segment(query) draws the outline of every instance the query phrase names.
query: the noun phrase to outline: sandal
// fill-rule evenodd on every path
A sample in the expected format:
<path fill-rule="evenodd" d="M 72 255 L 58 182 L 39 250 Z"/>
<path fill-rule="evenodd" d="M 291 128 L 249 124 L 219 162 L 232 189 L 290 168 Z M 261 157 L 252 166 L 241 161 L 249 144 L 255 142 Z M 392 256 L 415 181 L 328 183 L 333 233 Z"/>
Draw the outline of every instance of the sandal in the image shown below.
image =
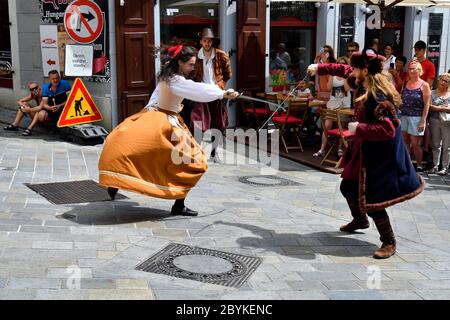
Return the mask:
<path fill-rule="evenodd" d="M 313 157 L 325 156 L 325 151 L 323 150 L 319 150 L 319 151 L 313 154 Z"/>
<path fill-rule="evenodd" d="M 32 134 L 32 130 L 31 129 L 27 129 L 21 134 L 24 136 L 31 136 Z"/>
<path fill-rule="evenodd" d="M 12 125 L 14 124 L 10 124 L 8 125 L 2 129 L 9 131 L 18 131 L 19 127 L 17 126 Z"/>

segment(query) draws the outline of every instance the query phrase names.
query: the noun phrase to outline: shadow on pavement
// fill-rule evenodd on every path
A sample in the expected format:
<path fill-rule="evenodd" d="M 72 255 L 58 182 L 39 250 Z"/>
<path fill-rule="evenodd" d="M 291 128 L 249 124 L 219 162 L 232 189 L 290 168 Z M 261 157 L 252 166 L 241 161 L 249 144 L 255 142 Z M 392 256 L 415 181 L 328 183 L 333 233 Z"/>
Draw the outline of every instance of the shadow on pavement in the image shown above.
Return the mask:
<path fill-rule="evenodd" d="M 151 221 L 158 221 L 165 218 L 172 217 L 169 211 L 145 207 L 141 207 L 140 204 L 133 202 L 122 202 L 121 200 L 120 205 L 109 205 L 89 204 L 82 206 L 74 206 L 70 211 L 66 212 L 60 216 L 63 219 L 82 225 L 115 225 L 128 224 Z"/>
<path fill-rule="evenodd" d="M 307 234 L 285 233 L 276 233 L 274 231 L 251 225 L 239 223 L 232 223 L 221 221 L 216 221 L 215 224 L 220 225 L 225 225 L 245 229 L 250 231 L 258 237 L 241 237 L 236 242 L 243 248 L 263 249 L 287 256 L 304 260 L 312 260 L 316 258 L 316 254 L 344 257 L 358 257 L 372 255 L 374 251 L 379 248 L 375 244 L 352 238 L 346 238 L 350 234 L 337 231 L 327 232 L 316 232 Z M 351 247 L 355 250 L 348 250 L 347 247 Z M 267 234 L 271 234 L 270 238 Z M 279 244 L 284 242 L 286 244 Z M 304 243 L 304 245 L 299 244 Z"/>

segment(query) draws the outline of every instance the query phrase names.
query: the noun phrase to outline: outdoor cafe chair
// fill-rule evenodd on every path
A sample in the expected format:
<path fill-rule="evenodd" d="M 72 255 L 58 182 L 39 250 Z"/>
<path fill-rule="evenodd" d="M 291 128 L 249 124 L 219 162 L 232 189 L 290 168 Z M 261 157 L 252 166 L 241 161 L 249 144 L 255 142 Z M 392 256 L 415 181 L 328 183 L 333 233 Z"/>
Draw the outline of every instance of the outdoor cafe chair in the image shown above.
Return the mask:
<path fill-rule="evenodd" d="M 309 100 L 307 99 L 301 99 L 303 100 L 290 101 L 288 104 L 287 112 L 284 113 L 280 113 L 272 118 L 273 122 L 280 131 L 279 135 L 285 151 L 287 153 L 289 153 L 289 150 L 301 150 L 303 153 L 303 147 L 301 143 L 300 136 L 302 128 L 303 130 L 304 119 L 307 115 Z M 297 144 L 292 146 L 288 146 L 286 142 L 285 135 L 286 135 L 292 132 L 297 143 Z"/>
<path fill-rule="evenodd" d="M 256 124 L 256 127 L 260 127 L 258 126 L 263 123 L 266 119 L 270 117 L 272 113 L 265 103 L 263 107 L 259 107 L 255 106 L 254 102 L 252 101 L 241 100 L 239 101 L 243 109 L 245 115 L 252 120 L 252 122 Z M 244 91 L 244 95 L 249 95 L 250 97 L 250 93 Z"/>
<path fill-rule="evenodd" d="M 322 128 L 325 128 L 325 121 L 328 120 L 333 122 L 337 124 L 337 128 L 332 129 L 328 130 L 323 130 L 329 145 L 331 140 L 333 141 L 330 148 L 321 162 L 321 166 L 325 163 L 331 163 L 335 165 L 334 168 L 338 168 L 340 165 L 342 159 L 342 155 L 337 161 L 330 159 L 330 156 L 333 151 L 337 151 L 337 147 L 339 146 L 339 142 L 342 141 L 345 148 L 348 148 L 349 142 L 354 136 L 348 129 L 344 129 L 342 123 L 340 114 L 339 109 L 320 108 L 320 114 L 321 124 Z"/>

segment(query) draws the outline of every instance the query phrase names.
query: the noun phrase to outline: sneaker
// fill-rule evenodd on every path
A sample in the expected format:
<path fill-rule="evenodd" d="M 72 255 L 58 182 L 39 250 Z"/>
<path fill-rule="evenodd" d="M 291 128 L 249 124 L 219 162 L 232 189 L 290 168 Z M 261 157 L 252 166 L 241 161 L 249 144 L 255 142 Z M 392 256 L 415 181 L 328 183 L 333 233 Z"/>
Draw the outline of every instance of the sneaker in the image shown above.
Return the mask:
<path fill-rule="evenodd" d="M 443 169 L 437 172 L 437 174 L 441 176 L 446 176 L 447 174 L 447 169 Z"/>
<path fill-rule="evenodd" d="M 338 149 L 337 153 L 340 158 L 343 154 L 344 153 L 342 149 Z"/>
<path fill-rule="evenodd" d="M 424 172 L 423 168 L 419 166 L 416 168 L 416 172 L 420 173 Z"/>
<path fill-rule="evenodd" d="M 312 157 L 316 157 L 325 156 L 325 152 L 324 150 L 320 150 L 312 155 L 314 156 Z"/>

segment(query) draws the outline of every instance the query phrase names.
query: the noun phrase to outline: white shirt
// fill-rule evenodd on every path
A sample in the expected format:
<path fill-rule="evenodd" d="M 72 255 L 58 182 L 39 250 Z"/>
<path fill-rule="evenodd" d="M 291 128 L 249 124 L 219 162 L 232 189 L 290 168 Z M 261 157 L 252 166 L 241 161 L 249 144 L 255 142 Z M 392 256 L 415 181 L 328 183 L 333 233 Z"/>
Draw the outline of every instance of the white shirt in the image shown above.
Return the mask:
<path fill-rule="evenodd" d="M 215 48 L 212 48 L 211 57 L 207 60 L 205 57 L 204 49 L 202 48 L 201 48 L 198 53 L 198 58 L 203 60 L 203 83 L 213 84 L 217 84 L 216 83 L 213 70 L 213 60 L 216 56 L 216 52 Z"/>
<path fill-rule="evenodd" d="M 396 57 L 393 55 L 392 55 L 387 59 L 386 60 L 384 64 L 383 71 L 388 71 L 390 68 L 390 64 L 393 63 L 394 63 L 394 67 L 395 67 L 395 63 Z"/>
<path fill-rule="evenodd" d="M 170 81 L 168 86 L 169 92 L 164 91 L 164 94 L 161 89 L 162 84 L 159 82 L 146 107 L 149 109 L 151 108 L 158 107 L 174 112 L 178 112 L 179 107 L 183 99 L 187 99 L 198 102 L 208 102 L 222 99 L 225 92 L 216 85 L 214 85 L 196 82 L 189 80 L 182 76 L 176 74 Z"/>

